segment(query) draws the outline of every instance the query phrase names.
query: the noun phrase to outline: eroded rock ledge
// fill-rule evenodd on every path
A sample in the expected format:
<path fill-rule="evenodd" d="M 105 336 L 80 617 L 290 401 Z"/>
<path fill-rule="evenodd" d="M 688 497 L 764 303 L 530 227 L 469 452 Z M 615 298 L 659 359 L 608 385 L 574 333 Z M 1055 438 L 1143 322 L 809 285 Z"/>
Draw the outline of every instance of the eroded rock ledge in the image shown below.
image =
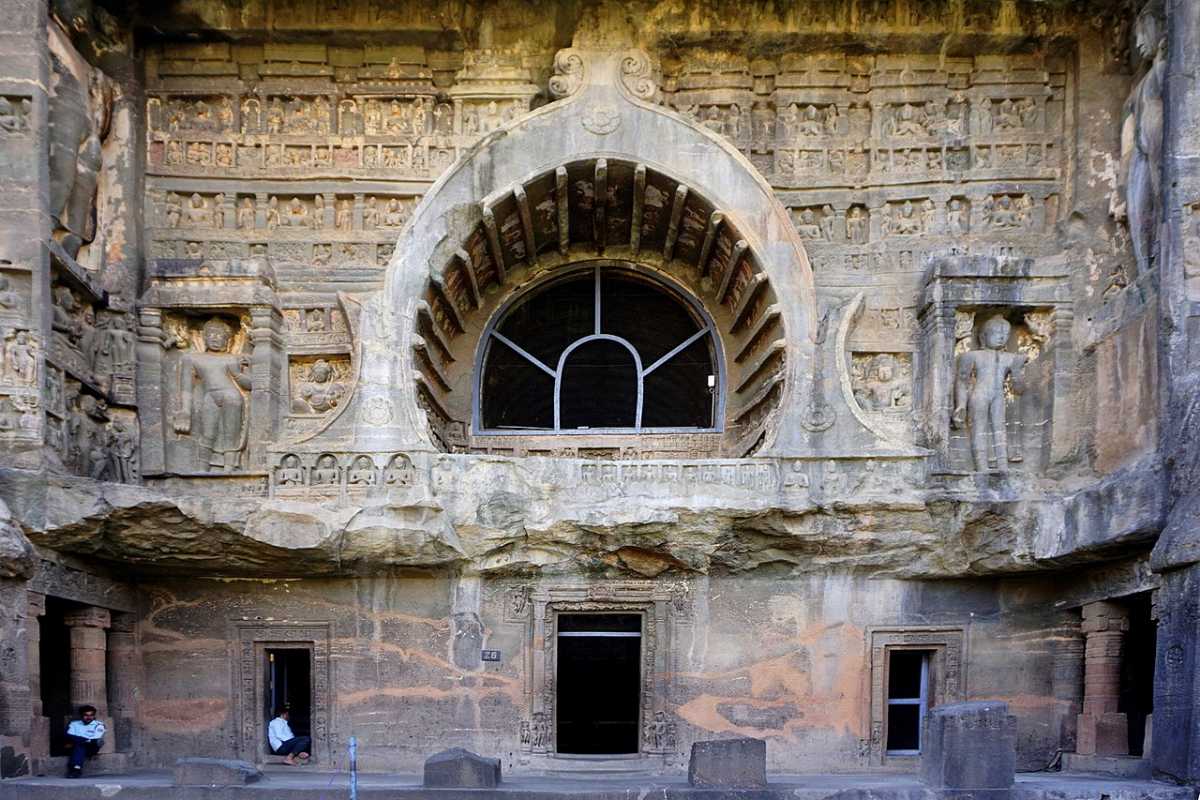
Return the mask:
<path fill-rule="evenodd" d="M 684 473 L 691 465 L 441 455 L 414 464 L 411 486 L 314 487 L 262 496 L 262 477 L 173 481 L 169 486 L 136 486 L 13 470 L 2 473 L 2 497 L 13 509 L 13 521 L 35 545 L 120 563 L 145 573 L 276 576 L 361 575 L 404 569 L 465 569 L 496 575 L 577 571 L 650 576 L 666 573 L 720 574 L 767 568 L 803 573 L 837 567 L 876 575 L 934 578 L 1023 572 L 1112 559 L 1149 547 L 1163 520 L 1164 490 L 1159 468 L 1148 464 L 1069 494 L 996 478 L 992 484 L 953 485 L 934 476 L 923 489 L 913 488 L 918 463 L 901 462 L 884 468 L 866 463 L 744 461 L 749 469 Z M 5 569 L 19 569 L 21 547 L 5 553 Z"/>

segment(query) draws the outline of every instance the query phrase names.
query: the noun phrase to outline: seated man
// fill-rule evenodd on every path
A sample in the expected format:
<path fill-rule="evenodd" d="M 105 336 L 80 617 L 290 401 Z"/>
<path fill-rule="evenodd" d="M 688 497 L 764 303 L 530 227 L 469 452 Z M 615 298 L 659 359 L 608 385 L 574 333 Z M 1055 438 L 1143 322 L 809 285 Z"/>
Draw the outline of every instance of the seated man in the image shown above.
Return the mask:
<path fill-rule="evenodd" d="M 309 752 L 311 745 L 311 738 L 307 736 L 294 736 L 288 721 L 288 711 L 286 707 L 282 707 L 276 710 L 276 717 L 269 723 L 268 730 L 269 743 L 272 751 L 275 755 L 285 755 L 285 762 L 291 765 L 296 765 L 298 757 L 301 763 L 306 762 L 309 757 Z"/>
<path fill-rule="evenodd" d="M 66 739 L 71 748 L 67 778 L 80 778 L 82 774 L 82 765 L 87 758 L 96 755 L 103 745 L 103 737 L 106 731 L 104 723 L 96 718 L 96 708 L 90 705 L 84 705 L 79 709 L 80 719 L 71 721 L 67 729 Z"/>

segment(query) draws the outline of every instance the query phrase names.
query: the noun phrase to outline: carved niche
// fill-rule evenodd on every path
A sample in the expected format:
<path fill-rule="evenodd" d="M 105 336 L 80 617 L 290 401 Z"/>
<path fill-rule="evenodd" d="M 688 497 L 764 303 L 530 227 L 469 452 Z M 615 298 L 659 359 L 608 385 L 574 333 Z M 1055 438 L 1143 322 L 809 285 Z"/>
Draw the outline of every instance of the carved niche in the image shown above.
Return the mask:
<path fill-rule="evenodd" d="M 1039 473 L 1070 455 L 1074 446 L 1069 424 L 1074 350 L 1071 332 L 1073 313 L 1066 275 L 1053 263 L 1040 264 L 1032 260 L 1009 262 L 995 259 L 959 258 L 936 262 L 926 293 L 927 304 L 920 309 L 920 344 L 916 351 L 914 403 L 924 428 L 924 443 L 938 451 L 936 473 Z"/>
<path fill-rule="evenodd" d="M 168 334 L 165 343 L 175 354 L 172 375 L 166 384 L 166 411 L 171 431 L 168 445 L 178 469 L 187 472 L 232 472 L 241 470 L 248 439 L 250 419 L 249 406 L 251 385 L 249 347 L 242 323 L 237 317 L 214 315 L 206 319 L 179 315 L 168 318 L 164 323 Z"/>

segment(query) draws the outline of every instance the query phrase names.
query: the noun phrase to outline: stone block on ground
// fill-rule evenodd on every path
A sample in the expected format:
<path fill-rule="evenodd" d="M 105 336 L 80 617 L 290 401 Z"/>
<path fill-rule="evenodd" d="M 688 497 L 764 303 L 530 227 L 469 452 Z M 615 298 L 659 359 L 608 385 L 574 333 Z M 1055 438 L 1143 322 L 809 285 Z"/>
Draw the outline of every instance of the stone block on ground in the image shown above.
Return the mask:
<path fill-rule="evenodd" d="M 1099 715 L 1082 714 L 1077 717 L 1077 753 L 1087 755 L 1120 756 L 1129 754 L 1128 735 L 1128 719 L 1125 713 L 1107 712 Z"/>
<path fill-rule="evenodd" d="M 752 788 L 766 786 L 766 740 L 751 738 L 737 738 L 733 739 L 696 742 L 692 746 L 688 774 L 689 784 L 694 787 L 714 788 L 718 787 L 739 788 Z"/>
<path fill-rule="evenodd" d="M 1007 703 L 983 701 L 952 704 L 933 709 L 927 717 L 921 760 L 922 779 L 928 788 L 937 790 L 996 791 L 979 797 L 994 798 L 1006 797 L 1014 782 L 1016 762 L 1016 719 L 1008 714 Z"/>
<path fill-rule="evenodd" d="M 262 773 L 256 766 L 245 761 L 240 760 L 197 757 L 183 757 L 176 760 L 174 771 L 174 781 L 176 786 L 238 786 L 256 782 L 262 778 Z"/>
<path fill-rule="evenodd" d="M 1142 757 L 1085 755 L 1074 753 L 1064 753 L 1063 758 L 1063 772 L 1108 776 L 1127 779 L 1138 779 L 1147 780 L 1152 777 L 1151 759 Z"/>
<path fill-rule="evenodd" d="M 452 748 L 430 756 L 424 763 L 424 775 L 423 786 L 433 788 L 494 788 L 501 783 L 501 761 L 497 758 L 484 757 L 462 748 Z"/>

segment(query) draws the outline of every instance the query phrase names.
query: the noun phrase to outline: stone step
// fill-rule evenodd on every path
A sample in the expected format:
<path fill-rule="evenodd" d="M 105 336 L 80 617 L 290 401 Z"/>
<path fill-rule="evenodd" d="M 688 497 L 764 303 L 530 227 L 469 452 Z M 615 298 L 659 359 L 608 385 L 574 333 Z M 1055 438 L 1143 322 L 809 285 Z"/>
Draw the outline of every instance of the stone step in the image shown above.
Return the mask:
<path fill-rule="evenodd" d="M 1063 759 L 1063 772 L 1110 776 L 1124 778 L 1150 779 L 1152 773 L 1151 759 L 1133 756 L 1115 756 L 1087 755 L 1072 753 L 1065 753 Z"/>
<path fill-rule="evenodd" d="M 84 765 L 83 770 L 84 775 L 115 774 L 127 772 L 129 768 L 128 753 L 101 753 L 87 760 Z M 55 776 L 62 776 L 66 774 L 69 758 L 65 756 L 52 756 L 38 759 L 35 764 L 34 773 L 38 775 Z"/>
<path fill-rule="evenodd" d="M 581 779 L 619 777 L 649 777 L 662 774 L 665 764 L 661 757 L 614 758 L 608 757 L 565 757 L 560 756 L 534 759 L 524 766 L 523 772 L 553 777 L 561 777 L 568 776 Z"/>

